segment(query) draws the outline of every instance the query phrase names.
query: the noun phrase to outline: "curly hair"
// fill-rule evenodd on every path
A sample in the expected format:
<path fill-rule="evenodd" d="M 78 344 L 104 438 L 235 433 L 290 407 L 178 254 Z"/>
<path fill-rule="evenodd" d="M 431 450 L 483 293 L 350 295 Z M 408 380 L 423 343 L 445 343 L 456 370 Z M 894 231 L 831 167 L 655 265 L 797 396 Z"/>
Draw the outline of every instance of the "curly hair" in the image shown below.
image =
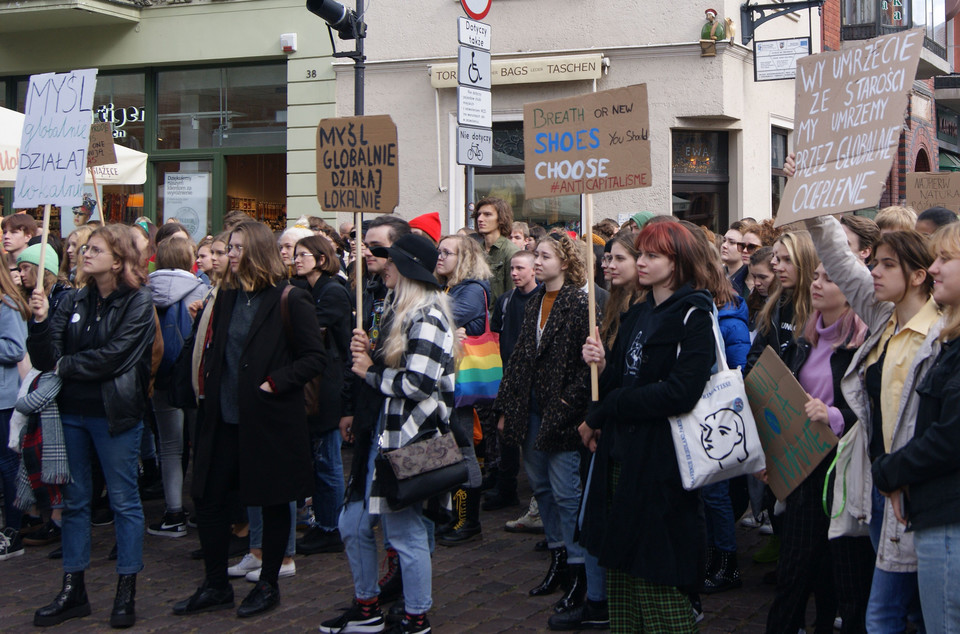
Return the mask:
<path fill-rule="evenodd" d="M 492 275 L 486 256 L 479 242 L 469 237 L 456 235 L 443 236 L 437 246 L 448 240 L 457 243 L 457 264 L 452 274 L 447 277 L 437 275 L 438 279 L 448 287 L 453 287 L 467 279 L 488 280 Z"/>
<path fill-rule="evenodd" d="M 137 250 L 130 227 L 123 225 L 113 224 L 99 227 L 92 233 L 88 239 L 99 238 L 103 240 L 115 259 L 121 264 L 121 268 L 116 274 L 118 284 L 124 284 L 133 289 L 139 288 L 146 280 L 146 272 L 141 263 L 142 254 Z M 96 287 L 96 279 L 92 275 L 85 280 L 86 285 Z"/>
<path fill-rule="evenodd" d="M 565 283 L 571 284 L 579 288 L 586 284 L 586 264 L 580 245 L 567 235 L 561 233 L 547 236 L 539 239 L 537 243 L 537 249 L 543 244 L 553 248 L 562 265 L 567 265 L 564 271 Z"/>
<path fill-rule="evenodd" d="M 773 245 L 782 234 L 782 229 L 774 227 L 774 221 L 771 219 L 767 219 L 759 223 L 752 224 L 744 228 L 741 233 L 744 235 L 751 233 L 758 236 L 762 246 L 769 247 Z"/>

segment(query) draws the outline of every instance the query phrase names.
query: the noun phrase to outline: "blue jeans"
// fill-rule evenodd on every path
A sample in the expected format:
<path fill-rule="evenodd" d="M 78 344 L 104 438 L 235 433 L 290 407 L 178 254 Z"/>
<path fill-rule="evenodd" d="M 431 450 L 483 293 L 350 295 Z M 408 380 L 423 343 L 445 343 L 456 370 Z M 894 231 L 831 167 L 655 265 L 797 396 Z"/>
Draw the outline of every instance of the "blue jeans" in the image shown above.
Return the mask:
<path fill-rule="evenodd" d="M 874 572 L 866 614 L 866 628 L 872 634 L 898 634 L 904 632 L 907 619 L 918 626 L 918 632 L 925 632 L 920 606 L 917 573 L 913 572 L 891 572 L 876 568 Z M 872 497 L 872 510 L 870 526 L 870 537 L 875 549 L 878 549 L 884 513 L 885 499 L 874 486 Z"/>
<path fill-rule="evenodd" d="M 263 519 L 261 507 L 249 506 L 247 510 L 249 525 L 250 549 L 262 549 L 263 527 Z M 290 557 L 294 556 L 296 552 L 296 512 L 297 514 L 296 502 L 289 502 L 291 520 L 289 537 L 284 555 Z"/>
<path fill-rule="evenodd" d="M 331 531 L 336 529 L 345 491 L 343 467 L 341 452 L 341 437 L 339 429 L 334 429 L 320 435 L 312 437 L 314 480 L 313 508 L 316 522 L 323 531 Z"/>
<path fill-rule="evenodd" d="M 0 413 L 0 460 L 0 480 L 2 480 L 2 487 L 4 502 L 3 514 L 6 526 L 19 530 L 21 526 L 21 511 L 15 506 L 17 474 L 20 460 L 19 455 L 14 451 L 8 448 L 9 430 L 9 422 L 14 409 L 2 409 Z"/>
<path fill-rule="evenodd" d="M 541 424 L 541 416 L 535 401 L 531 396 L 531 410 L 526 439 L 523 449 L 524 466 L 535 497 L 538 503 L 548 543 L 551 548 L 566 546 L 568 563 L 581 564 L 585 562 L 583 547 L 574 538 L 578 517 L 581 493 L 579 466 L 579 455 L 576 451 L 546 452 L 535 449 L 535 443 Z"/>
<path fill-rule="evenodd" d="M 184 410 L 170 406 L 168 390 L 155 389 L 152 400 L 159 438 L 159 454 L 166 509 L 170 513 L 182 512 L 184 418 Z M 150 457 L 144 457 L 144 461 L 149 461 Z"/>
<path fill-rule="evenodd" d="M 948 634 L 960 633 L 960 596 L 957 591 L 960 586 L 960 523 L 916 530 L 914 537 L 918 560 L 918 580 L 924 621 L 927 631 Z"/>
<path fill-rule="evenodd" d="M 127 431 L 110 436 L 107 418 L 63 414 L 62 419 L 64 439 L 73 482 L 61 486 L 65 504 L 62 517 L 63 568 L 65 572 L 79 572 L 89 567 L 91 539 L 91 452 L 95 450 L 102 466 L 111 505 L 115 515 L 115 528 L 118 550 L 117 573 L 122 574 L 134 574 L 143 569 L 142 556 L 144 517 L 138 487 L 138 460 L 140 453 L 142 423 Z"/>
<path fill-rule="evenodd" d="M 701 487 L 700 491 L 705 510 L 708 545 L 725 552 L 737 552 L 735 519 L 729 492 L 729 481 L 725 480 Z"/>
<path fill-rule="evenodd" d="M 375 437 L 368 461 L 367 477 L 365 498 L 363 502 L 349 502 L 344 506 L 339 519 L 339 528 L 354 580 L 356 599 L 368 600 L 380 595 L 377 546 L 373 530 L 374 524 L 378 516 L 383 525 L 385 535 L 389 534 L 390 544 L 398 553 L 401 563 L 405 611 L 411 614 L 424 614 L 432 607 L 432 571 L 427 529 L 422 517 L 421 506 L 416 504 L 399 511 L 387 513 L 374 517 L 368 513 L 367 506 L 372 484 L 377 443 Z"/>

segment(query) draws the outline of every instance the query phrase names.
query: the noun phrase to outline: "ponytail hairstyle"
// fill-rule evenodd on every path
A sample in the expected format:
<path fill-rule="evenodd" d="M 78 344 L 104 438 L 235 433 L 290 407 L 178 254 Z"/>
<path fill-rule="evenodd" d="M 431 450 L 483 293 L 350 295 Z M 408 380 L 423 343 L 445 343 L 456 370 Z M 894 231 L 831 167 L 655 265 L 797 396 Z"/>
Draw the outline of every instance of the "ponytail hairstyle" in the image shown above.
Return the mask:
<path fill-rule="evenodd" d="M 757 326 L 760 333 L 766 335 L 774 328 L 773 319 L 774 310 L 783 303 L 791 302 L 793 306 L 793 335 L 794 341 L 803 330 L 812 311 L 810 286 L 813 280 L 813 275 L 819 261 L 811 236 L 808 231 L 794 231 L 782 234 L 776 242 L 785 248 L 797 272 L 797 283 L 791 290 L 779 285 L 768 294 L 768 299 L 759 316 Z"/>
<path fill-rule="evenodd" d="M 960 258 L 960 223 L 951 223 L 942 227 L 933 234 L 931 241 L 932 252 L 941 260 L 949 260 Z M 946 322 L 939 338 L 943 343 L 960 337 L 960 308 L 953 306 L 946 306 L 942 308 L 945 314 Z"/>
<path fill-rule="evenodd" d="M 579 288 L 584 286 L 587 280 L 586 273 L 586 263 L 581 249 L 575 241 L 563 232 L 542 237 L 537 242 L 538 247 L 543 244 L 550 246 L 556 254 L 562 265 L 567 264 L 564 271 L 565 283 L 573 285 Z"/>

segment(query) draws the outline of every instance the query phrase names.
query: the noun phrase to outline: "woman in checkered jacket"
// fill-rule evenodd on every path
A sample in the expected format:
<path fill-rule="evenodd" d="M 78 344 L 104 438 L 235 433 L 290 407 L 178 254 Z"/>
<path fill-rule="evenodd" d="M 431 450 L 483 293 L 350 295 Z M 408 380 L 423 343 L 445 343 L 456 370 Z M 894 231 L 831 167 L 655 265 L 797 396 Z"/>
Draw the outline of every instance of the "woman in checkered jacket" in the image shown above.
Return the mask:
<path fill-rule="evenodd" d="M 418 437 L 430 436 L 448 425 L 454 401 L 454 322 L 447 302 L 433 273 L 439 254 L 431 242 L 422 236 L 410 235 L 400 237 L 390 248 L 371 248 L 374 257 L 389 258 L 381 274 L 390 293 L 381 331 L 387 334 L 371 359 L 369 340 L 363 330 L 355 329 L 351 346 L 354 373 L 383 393 L 385 398 L 372 445 L 386 451 L 403 447 Z M 348 502 L 340 514 L 339 527 L 354 579 L 355 601 L 348 612 L 320 624 L 320 632 L 380 632 L 385 626 L 379 603 L 377 548 L 373 530 L 374 516 L 378 516 L 393 548 L 398 552 L 402 566 L 405 616 L 390 632 L 423 633 L 432 631 L 426 614 L 432 605 L 432 573 L 428 527 L 419 504 L 393 511 L 382 496 L 375 476 L 374 461 L 378 451 L 371 448 L 365 483 L 351 481 L 348 486 L 365 486 L 365 495 L 359 500 Z M 349 441 L 350 430 L 343 430 Z"/>

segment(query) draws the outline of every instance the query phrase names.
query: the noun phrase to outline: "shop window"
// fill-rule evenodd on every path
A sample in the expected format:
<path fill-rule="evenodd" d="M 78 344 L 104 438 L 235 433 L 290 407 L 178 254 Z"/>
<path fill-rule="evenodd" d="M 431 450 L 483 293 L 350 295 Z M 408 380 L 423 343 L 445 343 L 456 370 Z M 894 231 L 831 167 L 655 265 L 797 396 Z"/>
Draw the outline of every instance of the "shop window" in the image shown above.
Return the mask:
<path fill-rule="evenodd" d="M 111 122 L 115 143 L 138 151 L 144 151 L 145 110 L 145 76 L 141 74 L 105 75 L 98 75 L 94 100 L 94 115 L 98 121 Z"/>
<path fill-rule="evenodd" d="M 726 228 L 728 221 L 728 134 L 724 132 L 674 130 L 672 134 L 672 165 L 673 177 L 672 212 L 674 216 L 706 227 L 721 234 Z"/>
<path fill-rule="evenodd" d="M 283 146 L 286 140 L 287 89 L 285 63 L 271 65 L 165 71 L 158 73 L 158 110 L 157 149 L 180 149 L 267 146 Z"/>
<path fill-rule="evenodd" d="M 842 7 L 842 21 L 843 25 L 850 25 L 871 24 L 875 22 L 876 16 L 877 0 L 843 0 Z"/>
<path fill-rule="evenodd" d="M 787 178 L 783 170 L 783 166 L 787 155 L 788 141 L 788 131 L 777 128 L 773 128 L 771 135 L 771 216 L 775 217 L 779 207 L 786 184 Z"/>
<path fill-rule="evenodd" d="M 176 220 L 186 227 L 194 240 L 198 241 L 211 231 L 212 201 L 212 178 L 213 168 L 212 161 L 168 161 L 155 164 L 157 172 L 157 225 L 163 224 L 169 220 Z"/>
<path fill-rule="evenodd" d="M 523 127 L 521 121 L 511 122 L 495 122 L 493 129 L 493 166 L 489 168 L 476 168 L 474 183 L 474 200 L 489 196 L 501 198 L 509 202 L 513 210 L 515 220 L 547 228 L 560 227 L 580 233 L 581 212 L 579 195 L 529 199 L 525 198 Z M 473 226 L 473 220 L 466 217 L 466 226 Z"/>
<path fill-rule="evenodd" d="M 227 198 L 225 208 L 228 212 L 234 210 L 242 210 L 252 217 L 267 224 L 274 231 L 281 231 L 287 227 L 286 210 L 286 154 L 272 154 L 270 155 L 239 155 L 226 157 L 227 173 Z"/>

